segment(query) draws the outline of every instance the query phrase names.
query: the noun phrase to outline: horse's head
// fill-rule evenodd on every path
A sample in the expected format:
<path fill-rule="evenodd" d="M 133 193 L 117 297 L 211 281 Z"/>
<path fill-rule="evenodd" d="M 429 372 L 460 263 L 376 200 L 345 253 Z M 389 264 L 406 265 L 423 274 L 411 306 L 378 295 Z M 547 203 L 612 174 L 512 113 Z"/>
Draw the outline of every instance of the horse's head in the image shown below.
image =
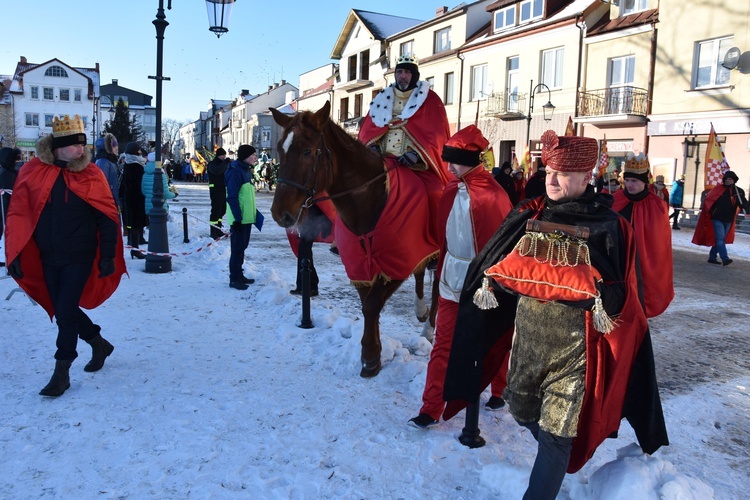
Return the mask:
<path fill-rule="evenodd" d="M 325 129 L 329 124 L 330 102 L 326 103 L 318 112 L 304 111 L 290 117 L 273 108 L 270 109 L 275 120 L 283 129 L 278 146 L 280 161 L 278 172 L 277 184 L 271 211 L 274 220 L 282 227 L 290 227 L 304 220 L 308 208 L 315 197 L 328 188 L 332 180 L 330 154 L 326 147 L 324 140 Z"/>

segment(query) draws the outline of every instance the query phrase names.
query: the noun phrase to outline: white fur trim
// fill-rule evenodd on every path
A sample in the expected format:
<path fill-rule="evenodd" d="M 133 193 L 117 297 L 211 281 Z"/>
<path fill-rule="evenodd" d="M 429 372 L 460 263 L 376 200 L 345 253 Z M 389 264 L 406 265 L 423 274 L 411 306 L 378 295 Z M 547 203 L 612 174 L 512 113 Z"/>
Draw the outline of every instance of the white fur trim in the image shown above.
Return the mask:
<path fill-rule="evenodd" d="M 395 97 L 394 83 L 384 89 L 378 94 L 374 98 L 370 106 L 370 116 L 377 127 L 385 127 L 393 118 L 393 105 Z M 412 92 L 400 116 L 396 117 L 405 120 L 413 116 L 427 99 L 430 87 L 427 81 L 420 80 Z"/>

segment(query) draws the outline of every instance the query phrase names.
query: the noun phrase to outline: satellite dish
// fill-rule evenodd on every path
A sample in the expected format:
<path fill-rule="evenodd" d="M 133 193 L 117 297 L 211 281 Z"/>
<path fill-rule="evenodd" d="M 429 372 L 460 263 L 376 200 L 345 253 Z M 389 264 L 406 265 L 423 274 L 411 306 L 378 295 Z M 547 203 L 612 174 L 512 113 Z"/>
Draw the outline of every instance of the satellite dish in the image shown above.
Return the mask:
<path fill-rule="evenodd" d="M 750 51 L 745 51 L 747 52 L 742 53 L 738 61 L 737 67 L 741 74 L 746 74 L 750 73 Z"/>
<path fill-rule="evenodd" d="M 726 53 L 723 60 L 722 65 L 725 69 L 731 70 L 737 67 L 740 57 L 740 49 L 736 47 L 731 47 Z"/>

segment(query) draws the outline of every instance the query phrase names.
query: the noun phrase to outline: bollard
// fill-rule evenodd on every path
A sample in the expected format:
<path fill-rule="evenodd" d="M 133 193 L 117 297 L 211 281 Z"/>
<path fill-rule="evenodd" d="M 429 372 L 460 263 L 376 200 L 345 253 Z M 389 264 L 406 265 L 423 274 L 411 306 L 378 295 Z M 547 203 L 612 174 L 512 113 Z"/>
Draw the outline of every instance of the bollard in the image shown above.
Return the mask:
<path fill-rule="evenodd" d="M 309 329 L 314 327 L 310 317 L 310 286 L 311 264 L 310 260 L 305 258 L 301 262 L 301 275 L 302 297 L 302 319 L 299 327 L 302 328 Z"/>
<path fill-rule="evenodd" d="M 462 434 L 459 436 L 459 440 L 463 445 L 473 449 L 481 447 L 486 444 L 485 440 L 480 436 L 480 431 L 478 427 L 479 411 L 479 397 L 476 402 L 468 405 L 466 409 L 465 426 L 462 430 Z"/>
<path fill-rule="evenodd" d="M 183 222 L 183 227 L 184 237 L 183 242 L 185 243 L 189 243 L 188 228 L 188 221 L 187 208 L 183 206 L 182 210 Z"/>

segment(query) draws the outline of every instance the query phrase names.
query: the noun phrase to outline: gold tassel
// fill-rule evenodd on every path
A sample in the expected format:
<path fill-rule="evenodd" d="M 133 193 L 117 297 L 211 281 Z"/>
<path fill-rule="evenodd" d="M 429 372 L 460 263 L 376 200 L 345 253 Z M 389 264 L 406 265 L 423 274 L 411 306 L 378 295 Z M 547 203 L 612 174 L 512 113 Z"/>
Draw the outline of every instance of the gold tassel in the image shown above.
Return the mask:
<path fill-rule="evenodd" d="M 595 299 L 595 303 L 592 309 L 593 317 L 593 325 L 596 330 L 604 334 L 610 334 L 616 327 L 616 321 L 612 320 L 607 314 L 603 306 L 600 294 Z"/>
<path fill-rule="evenodd" d="M 489 278 L 485 276 L 482 282 L 481 288 L 476 291 L 473 297 L 473 301 L 480 309 L 485 310 L 496 308 L 499 305 L 490 286 Z"/>

